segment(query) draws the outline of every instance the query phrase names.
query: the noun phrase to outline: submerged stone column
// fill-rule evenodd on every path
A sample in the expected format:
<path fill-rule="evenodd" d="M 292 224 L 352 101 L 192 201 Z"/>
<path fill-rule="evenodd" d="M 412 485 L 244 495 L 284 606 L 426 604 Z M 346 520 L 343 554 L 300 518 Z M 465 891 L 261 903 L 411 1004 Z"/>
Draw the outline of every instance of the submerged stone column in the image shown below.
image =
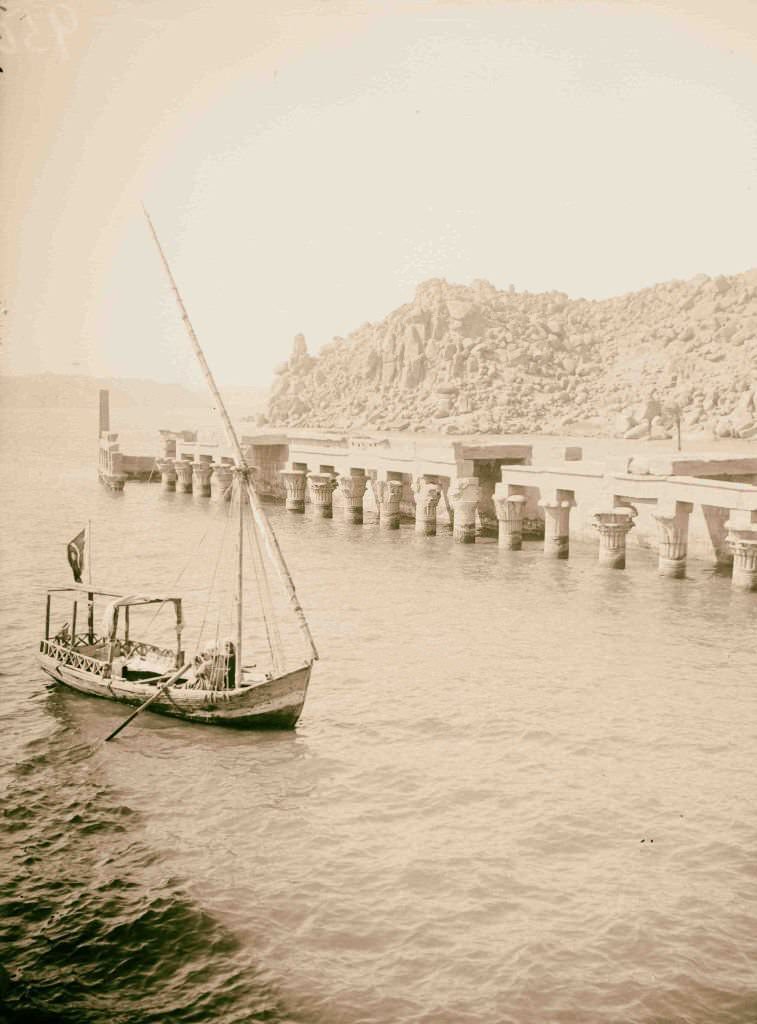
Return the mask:
<path fill-rule="evenodd" d="M 569 556 L 569 521 L 571 502 L 567 500 L 540 500 L 538 505 L 545 510 L 544 556 L 567 560 Z"/>
<path fill-rule="evenodd" d="M 195 497 L 210 497 L 210 479 L 212 464 L 206 461 L 199 461 L 192 464 L 192 489 Z"/>
<path fill-rule="evenodd" d="M 435 536 L 437 531 L 437 510 L 441 497 L 441 489 L 438 484 L 427 481 L 423 476 L 416 480 L 414 489 L 416 514 L 415 521 L 415 531 L 426 536 Z"/>
<path fill-rule="evenodd" d="M 305 471 L 301 470 L 287 470 L 280 473 L 281 478 L 285 485 L 286 493 L 285 508 L 289 511 L 299 513 L 304 513 L 305 507 L 305 492 L 307 479 Z"/>
<path fill-rule="evenodd" d="M 624 569 L 626 564 L 626 535 L 634 525 L 633 520 L 636 514 L 635 510 L 629 507 L 616 507 L 609 511 L 600 511 L 595 513 L 593 526 L 598 530 L 600 538 L 599 549 L 599 564 L 616 569 Z"/>
<path fill-rule="evenodd" d="M 453 539 L 460 543 L 474 543 L 476 531 L 476 510 L 480 496 L 480 486 L 477 477 L 461 477 L 451 482 L 448 494 L 454 512 L 453 531 Z"/>
<path fill-rule="evenodd" d="M 222 464 L 215 464 L 212 469 L 212 474 L 210 484 L 211 496 L 213 500 L 220 502 L 230 500 L 232 491 L 232 467 Z"/>
<path fill-rule="evenodd" d="M 166 491 L 175 491 L 176 487 L 177 476 L 173 460 L 169 458 L 157 460 L 157 466 L 161 474 L 161 479 L 162 489 Z"/>
<path fill-rule="evenodd" d="M 379 526 L 387 529 L 398 529 L 400 525 L 400 504 L 403 488 L 401 481 L 377 481 L 375 485 L 375 491 L 379 512 Z"/>
<path fill-rule="evenodd" d="M 501 547 L 513 550 L 521 550 L 522 543 L 523 524 L 526 500 L 523 495 L 514 494 L 503 497 L 495 496 L 494 503 L 499 526 L 498 533 L 498 542 Z"/>
<path fill-rule="evenodd" d="M 333 518 L 333 492 L 337 485 L 334 475 L 329 473 L 309 473 L 307 477 L 309 484 L 310 501 L 315 513 L 325 518 Z"/>
<path fill-rule="evenodd" d="M 757 523 L 745 522 L 746 517 L 735 517 L 733 513 L 725 525 L 728 530 L 727 543 L 733 555 L 732 585 L 737 588 L 748 591 L 757 591 Z"/>
<path fill-rule="evenodd" d="M 193 463 L 187 460 L 177 460 L 175 463 L 175 470 L 177 479 L 176 484 L 176 491 L 180 493 L 192 493 Z"/>
<path fill-rule="evenodd" d="M 685 577 L 687 550 L 689 515 L 693 506 L 689 503 L 676 502 L 672 507 L 662 507 L 651 513 L 657 524 L 659 545 L 658 570 L 660 575 L 675 578 Z"/>
<path fill-rule="evenodd" d="M 340 475 L 338 479 L 338 486 L 344 498 L 345 517 L 347 521 L 357 524 L 363 524 L 363 501 L 368 479 L 364 473 L 352 475 Z"/>

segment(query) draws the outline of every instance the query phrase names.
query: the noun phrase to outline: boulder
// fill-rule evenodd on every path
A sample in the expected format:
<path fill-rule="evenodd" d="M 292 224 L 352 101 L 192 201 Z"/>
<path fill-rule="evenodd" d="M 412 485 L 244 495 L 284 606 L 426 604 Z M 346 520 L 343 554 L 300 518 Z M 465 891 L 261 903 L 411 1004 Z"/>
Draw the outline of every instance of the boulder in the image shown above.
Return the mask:
<path fill-rule="evenodd" d="M 616 417 L 615 424 L 615 436 L 620 437 L 624 437 L 628 431 L 634 427 L 636 422 L 634 417 L 625 413 L 621 413 Z"/>
<path fill-rule="evenodd" d="M 672 435 L 668 431 L 661 422 L 659 422 L 651 426 L 649 437 L 650 440 L 666 440 L 670 439 Z"/>
<path fill-rule="evenodd" d="M 632 427 L 623 435 L 625 439 L 642 439 L 648 436 L 650 431 L 650 425 L 648 420 L 644 419 L 639 423 Z"/>

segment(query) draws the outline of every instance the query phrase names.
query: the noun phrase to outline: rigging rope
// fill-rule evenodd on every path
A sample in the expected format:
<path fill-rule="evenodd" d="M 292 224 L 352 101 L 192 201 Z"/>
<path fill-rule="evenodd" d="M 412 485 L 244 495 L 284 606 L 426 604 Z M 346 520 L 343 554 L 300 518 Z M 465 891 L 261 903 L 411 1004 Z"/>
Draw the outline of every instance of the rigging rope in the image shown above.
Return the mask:
<path fill-rule="evenodd" d="M 225 516 L 223 533 L 218 548 L 218 553 L 207 593 L 207 601 L 205 607 L 202 621 L 198 635 L 197 644 L 195 654 L 199 652 L 200 646 L 207 622 L 211 602 L 213 598 L 218 571 L 223 554 L 225 549 L 230 521 L 231 521 L 233 501 L 231 501 Z M 220 621 L 216 621 L 216 645 L 218 642 L 220 625 Z"/>
<path fill-rule="evenodd" d="M 280 674 L 285 667 L 285 657 L 280 635 L 276 622 L 273 605 L 273 600 L 270 589 L 270 584 L 261 552 L 255 524 L 248 520 L 246 525 L 250 548 L 253 555 L 257 591 L 265 628 L 268 645 L 275 673 Z"/>

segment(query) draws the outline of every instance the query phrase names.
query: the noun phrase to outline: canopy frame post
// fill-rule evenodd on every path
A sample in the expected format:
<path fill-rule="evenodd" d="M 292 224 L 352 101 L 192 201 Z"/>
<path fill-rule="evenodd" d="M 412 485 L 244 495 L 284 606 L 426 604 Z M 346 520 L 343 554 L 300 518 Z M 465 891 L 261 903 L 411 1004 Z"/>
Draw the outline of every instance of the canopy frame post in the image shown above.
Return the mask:
<path fill-rule="evenodd" d="M 119 607 L 117 604 L 113 610 L 113 621 L 109 639 L 108 662 L 111 666 L 115 655 L 115 649 L 117 640 L 117 636 L 119 612 Z"/>

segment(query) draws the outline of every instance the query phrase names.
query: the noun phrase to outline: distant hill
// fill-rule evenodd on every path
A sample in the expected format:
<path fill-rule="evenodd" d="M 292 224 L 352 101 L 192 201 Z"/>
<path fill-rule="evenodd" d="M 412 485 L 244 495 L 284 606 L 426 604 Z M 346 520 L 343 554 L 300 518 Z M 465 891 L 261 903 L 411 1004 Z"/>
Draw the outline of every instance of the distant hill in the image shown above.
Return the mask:
<path fill-rule="evenodd" d="M 189 389 L 180 385 L 149 380 L 125 378 L 97 378 L 80 375 L 62 375 L 46 373 L 37 375 L 0 377 L 0 406 L 14 408 L 62 407 L 96 408 L 99 389 L 109 389 L 114 406 L 150 406 L 156 408 L 207 408 L 209 401 L 207 392 Z M 253 414 L 263 407 L 266 396 L 266 389 L 235 386 L 224 391 L 228 404 Z"/>
<path fill-rule="evenodd" d="M 279 368 L 266 415 L 271 425 L 355 429 L 430 431 L 448 433 L 612 433 L 628 437 L 668 436 L 673 426 L 668 409 L 676 403 L 688 430 L 708 430 L 719 436 L 757 437 L 757 269 L 733 276 L 674 281 L 606 300 L 572 299 L 560 292 L 536 293 L 504 291 L 483 280 L 460 286 L 438 278 L 419 285 L 413 301 L 393 311 L 379 323 L 363 325 L 346 339 L 336 338 L 315 357 L 309 356 L 303 336 L 297 335 L 291 359 Z"/>

